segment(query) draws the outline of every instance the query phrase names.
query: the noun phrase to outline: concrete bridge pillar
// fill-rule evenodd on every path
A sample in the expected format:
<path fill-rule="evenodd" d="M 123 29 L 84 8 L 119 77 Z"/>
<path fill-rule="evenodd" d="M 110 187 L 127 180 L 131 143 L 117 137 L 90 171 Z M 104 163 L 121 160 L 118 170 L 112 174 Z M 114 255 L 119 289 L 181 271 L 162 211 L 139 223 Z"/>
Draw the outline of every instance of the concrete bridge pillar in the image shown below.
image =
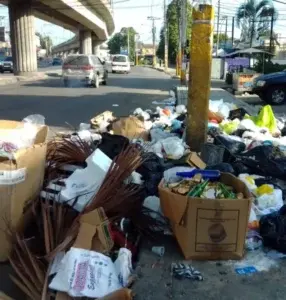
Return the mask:
<path fill-rule="evenodd" d="M 100 52 L 100 43 L 102 43 L 98 40 L 94 39 L 92 41 L 92 54 L 95 55 L 99 56 Z"/>
<path fill-rule="evenodd" d="M 9 11 L 10 25 L 11 37 L 12 55 L 13 59 L 14 75 L 27 76 L 33 76 L 37 71 L 37 61 L 36 46 L 35 37 L 34 18 L 32 6 L 32 1 L 30 0 L 23 1 L 19 0 L 10 0 L 9 5 Z"/>
<path fill-rule="evenodd" d="M 87 30 L 80 30 L 79 38 L 80 40 L 80 54 L 84 54 L 88 55 L 92 54 L 92 38 L 91 31 Z"/>

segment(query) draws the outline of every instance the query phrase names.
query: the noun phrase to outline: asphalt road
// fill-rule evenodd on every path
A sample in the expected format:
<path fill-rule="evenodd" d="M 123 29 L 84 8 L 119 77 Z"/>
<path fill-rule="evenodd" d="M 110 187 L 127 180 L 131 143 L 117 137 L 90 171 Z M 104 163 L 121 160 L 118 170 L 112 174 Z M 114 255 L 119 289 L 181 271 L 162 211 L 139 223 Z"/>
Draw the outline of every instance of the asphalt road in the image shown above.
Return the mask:
<path fill-rule="evenodd" d="M 45 116 L 47 125 L 58 127 L 66 127 L 67 123 L 77 127 L 82 122 L 87 122 L 96 115 L 106 110 L 110 110 L 114 112 L 116 116 L 125 116 L 130 114 L 136 107 L 150 108 L 153 101 L 167 98 L 174 82 L 169 76 L 163 73 L 149 68 L 139 67 L 133 67 L 131 74 L 109 74 L 107 86 L 101 86 L 97 89 L 93 87 L 77 87 L 65 88 L 61 79 L 57 73 L 53 69 L 49 70 L 50 78 L 41 81 L 29 82 L 20 82 L 16 84 L 8 85 L 0 87 L 0 119 L 7 119 L 20 120 L 31 114 L 41 114 Z"/>

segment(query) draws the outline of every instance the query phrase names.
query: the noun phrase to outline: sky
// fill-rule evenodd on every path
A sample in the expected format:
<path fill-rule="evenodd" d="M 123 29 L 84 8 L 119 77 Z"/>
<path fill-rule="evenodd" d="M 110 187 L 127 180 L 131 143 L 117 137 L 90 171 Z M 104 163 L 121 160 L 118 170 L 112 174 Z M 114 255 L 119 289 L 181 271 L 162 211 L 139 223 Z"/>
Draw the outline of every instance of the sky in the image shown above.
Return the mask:
<path fill-rule="evenodd" d="M 163 23 L 163 6 L 164 0 L 114 0 L 114 8 L 115 32 L 119 31 L 123 27 L 134 27 L 140 36 L 140 40 L 146 43 L 152 43 L 152 35 L 151 30 L 152 22 L 148 20 L 148 16 L 153 16 L 159 19 L 155 22 L 157 31 L 157 41 L 159 38 L 159 33 Z M 37 31 L 45 35 L 49 35 L 52 37 L 54 44 L 58 44 L 67 40 L 73 36 L 72 33 L 62 28 L 44 21 L 36 19 L 36 31 Z M 275 5 L 279 13 L 279 19 L 275 26 L 274 31 L 279 34 L 284 38 L 286 44 L 286 33 L 285 29 L 286 23 L 286 0 L 275 0 Z M 235 16 L 236 11 L 240 4 L 244 3 L 245 0 L 221 0 L 221 16 L 227 16 L 229 21 L 228 33 L 231 35 L 231 17 Z M 0 15 L 5 17 L 0 24 L 8 27 L 8 10 L 6 7 L 0 6 Z M 235 37 L 239 39 L 240 33 L 239 29 L 235 28 Z M 223 33 L 225 29 L 225 24 L 222 24 L 220 29 Z M 217 0 L 213 0 L 213 4 L 216 5 L 216 11 L 217 9 Z M 172 0 L 166 0 L 168 4 Z M 281 3 L 276 3 L 280 1 Z"/>

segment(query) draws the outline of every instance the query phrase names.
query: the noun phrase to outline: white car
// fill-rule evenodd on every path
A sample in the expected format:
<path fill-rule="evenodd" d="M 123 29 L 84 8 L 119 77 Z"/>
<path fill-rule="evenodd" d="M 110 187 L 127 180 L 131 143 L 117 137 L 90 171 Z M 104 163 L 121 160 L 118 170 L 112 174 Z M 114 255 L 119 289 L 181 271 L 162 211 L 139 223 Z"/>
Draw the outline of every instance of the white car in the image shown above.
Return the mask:
<path fill-rule="evenodd" d="M 130 62 L 128 56 L 124 55 L 114 55 L 112 61 L 112 73 L 130 73 L 131 69 Z"/>

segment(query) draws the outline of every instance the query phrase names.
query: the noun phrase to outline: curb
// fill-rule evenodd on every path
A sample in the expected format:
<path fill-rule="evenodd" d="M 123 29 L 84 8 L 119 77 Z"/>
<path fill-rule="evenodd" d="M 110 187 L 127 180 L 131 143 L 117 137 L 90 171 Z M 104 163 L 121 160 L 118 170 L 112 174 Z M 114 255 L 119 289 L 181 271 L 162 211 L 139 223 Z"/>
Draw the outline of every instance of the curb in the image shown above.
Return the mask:
<path fill-rule="evenodd" d="M 170 76 L 171 76 L 172 79 L 180 79 L 180 77 L 176 75 L 175 75 L 172 73 L 168 71 L 166 72 L 164 69 L 156 67 L 150 66 L 144 66 L 155 70 L 156 70 L 160 72 L 162 72 Z"/>
<path fill-rule="evenodd" d="M 20 76 L 16 76 L 9 78 L 0 78 L 0 86 L 8 85 L 10 84 L 14 84 L 18 82 L 24 82 L 35 81 L 45 79 L 48 77 L 46 74 L 41 74 L 43 75 L 38 74 L 40 75 L 29 77 Z"/>

